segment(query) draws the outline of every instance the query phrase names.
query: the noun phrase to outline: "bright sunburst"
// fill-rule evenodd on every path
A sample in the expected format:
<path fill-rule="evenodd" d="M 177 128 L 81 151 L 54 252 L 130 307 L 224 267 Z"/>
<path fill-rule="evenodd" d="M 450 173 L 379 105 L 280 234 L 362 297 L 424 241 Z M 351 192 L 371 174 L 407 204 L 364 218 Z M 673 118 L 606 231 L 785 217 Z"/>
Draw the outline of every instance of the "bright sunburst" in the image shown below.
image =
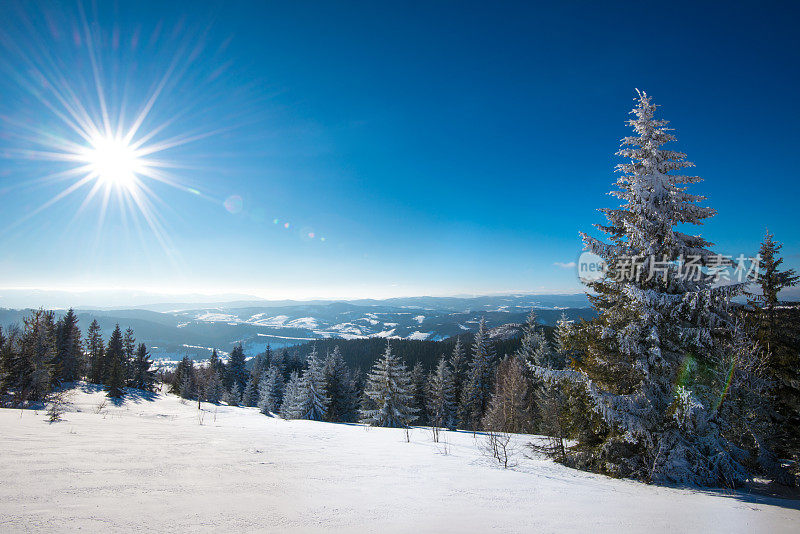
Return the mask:
<path fill-rule="evenodd" d="M 132 190 L 136 187 L 139 174 L 145 171 L 146 162 L 125 139 L 115 136 L 98 136 L 91 141 L 91 146 L 87 148 L 83 154 L 83 161 L 90 166 L 91 172 L 100 181 L 108 186 Z"/>
<path fill-rule="evenodd" d="M 157 114 L 158 104 L 184 71 L 188 46 L 180 46 L 173 60 L 164 66 L 159 80 L 112 80 L 103 73 L 120 71 L 119 54 L 112 54 L 105 65 L 101 60 L 100 53 L 108 50 L 100 30 L 90 25 L 81 9 L 77 27 L 83 30 L 75 34 L 76 56 L 85 52 L 90 69 L 71 71 L 72 64 L 61 63 L 43 51 L 37 55 L 35 47 L 22 48 L 13 41 L 4 42 L 26 66 L 29 77 L 20 77 L 18 81 L 50 114 L 50 121 L 15 120 L 10 117 L 3 117 L 23 147 L 6 151 L 8 155 L 29 162 L 41 160 L 59 163 L 54 172 L 16 185 L 20 188 L 63 183 L 62 189 L 4 229 L 9 231 L 66 198 L 79 195 L 83 197 L 73 220 L 99 199 L 97 232 L 102 231 L 108 211 L 116 212 L 126 227 L 131 227 L 145 240 L 141 219 L 168 255 L 175 253 L 158 208 L 169 208 L 153 186 L 163 184 L 211 200 L 194 187 L 185 186 L 171 170 L 190 168 L 168 156 L 172 149 L 214 135 L 217 131 L 197 131 L 166 135 L 170 131 L 174 132 L 181 110 L 173 106 Z M 135 92 L 137 83 L 149 84 L 149 91 Z"/>

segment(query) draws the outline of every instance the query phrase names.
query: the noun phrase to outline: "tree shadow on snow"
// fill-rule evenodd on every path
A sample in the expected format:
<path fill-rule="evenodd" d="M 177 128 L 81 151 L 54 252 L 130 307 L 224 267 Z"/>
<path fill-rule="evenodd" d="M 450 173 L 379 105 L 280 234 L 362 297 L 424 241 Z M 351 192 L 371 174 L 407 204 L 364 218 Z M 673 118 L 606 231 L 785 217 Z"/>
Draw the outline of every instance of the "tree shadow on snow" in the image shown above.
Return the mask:
<path fill-rule="evenodd" d="M 129 388 L 125 388 L 125 394 L 124 398 L 138 404 L 142 402 L 154 402 L 158 397 L 158 393 L 143 390 L 139 389 Z"/>
<path fill-rule="evenodd" d="M 800 510 L 800 488 L 793 488 L 772 483 L 752 483 L 743 488 L 736 490 L 729 490 L 722 488 L 693 488 L 696 492 L 708 495 L 733 499 L 744 503 L 773 506 L 797 510 Z"/>

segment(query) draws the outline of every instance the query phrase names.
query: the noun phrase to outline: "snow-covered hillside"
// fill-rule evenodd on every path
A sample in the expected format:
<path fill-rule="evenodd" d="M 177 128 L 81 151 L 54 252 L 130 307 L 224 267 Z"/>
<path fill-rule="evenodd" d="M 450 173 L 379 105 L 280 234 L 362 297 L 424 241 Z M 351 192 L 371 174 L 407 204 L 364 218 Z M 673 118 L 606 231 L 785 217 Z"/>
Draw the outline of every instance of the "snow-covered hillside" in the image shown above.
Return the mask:
<path fill-rule="evenodd" d="M 43 412 L 2 409 L 0 415 L 0 531 L 156 531 L 246 532 L 250 531 L 433 532 L 557 532 L 799 532 L 800 516 L 797 502 L 732 493 L 662 488 L 574 471 L 542 459 L 524 458 L 521 445 L 532 438 L 520 436 L 515 468 L 505 470 L 481 452 L 481 438 L 468 433 L 443 432 L 442 443 L 434 444 L 427 429 L 412 429 L 409 444 L 402 430 L 269 418 L 254 409 L 195 404 L 170 395 L 132 396 L 119 407 L 106 402 L 103 393 L 86 384 L 72 393 L 72 405 L 61 423 L 47 424 Z"/>

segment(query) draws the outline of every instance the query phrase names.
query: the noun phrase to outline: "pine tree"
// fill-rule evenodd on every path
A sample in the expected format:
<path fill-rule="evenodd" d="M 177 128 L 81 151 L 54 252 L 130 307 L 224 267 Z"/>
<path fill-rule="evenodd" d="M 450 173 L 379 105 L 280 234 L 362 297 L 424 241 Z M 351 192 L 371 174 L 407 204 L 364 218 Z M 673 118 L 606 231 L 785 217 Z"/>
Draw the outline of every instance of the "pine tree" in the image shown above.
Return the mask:
<path fill-rule="evenodd" d="M 132 382 L 133 378 L 134 370 L 133 364 L 136 353 L 136 344 L 133 329 L 129 327 L 125 331 L 123 339 L 123 368 L 127 377 L 128 382 Z"/>
<path fill-rule="evenodd" d="M 361 411 L 361 422 L 374 426 L 407 428 L 416 418 L 415 411 L 412 405 L 413 401 L 411 380 L 410 375 L 404 363 L 396 356 L 392 354 L 391 348 L 387 341 L 387 347 L 382 357 L 376 362 L 367 378 L 364 394 L 367 399 L 366 405 Z"/>
<path fill-rule="evenodd" d="M 492 391 L 494 368 L 493 362 L 494 358 L 490 344 L 485 318 L 481 318 L 478 331 L 475 335 L 472 351 L 472 358 L 469 365 L 468 378 L 462 394 L 462 419 L 471 429 L 476 430 L 480 426 L 490 400 Z"/>
<path fill-rule="evenodd" d="M 155 371 L 151 370 L 152 363 L 146 345 L 141 342 L 138 346 L 132 367 L 133 371 L 132 374 L 131 387 L 146 391 L 154 391 L 156 382 L 156 375 Z"/>
<path fill-rule="evenodd" d="M 81 343 L 81 333 L 78 327 L 78 319 L 71 307 L 66 314 L 57 322 L 56 329 L 56 349 L 59 375 L 59 379 L 63 381 L 74 381 L 80 379 L 83 368 L 83 353 Z"/>
<path fill-rule="evenodd" d="M 429 421 L 427 411 L 426 399 L 427 377 L 421 362 L 417 362 L 413 367 L 410 374 L 412 389 L 413 406 L 417 415 L 416 423 L 419 425 L 427 425 Z"/>
<path fill-rule="evenodd" d="M 209 361 L 209 368 L 214 371 L 219 375 L 221 381 L 225 375 L 225 364 L 221 361 L 219 357 L 216 349 L 212 349 L 212 354 Z"/>
<path fill-rule="evenodd" d="M 182 398 L 187 399 L 196 399 L 200 394 L 194 362 L 186 355 L 181 362 L 183 366 L 181 376 L 179 393 Z"/>
<path fill-rule="evenodd" d="M 773 234 L 767 232 L 759 250 L 760 264 L 757 282 L 761 293 L 753 295 L 749 301 L 750 310 L 749 318 L 754 325 L 756 338 L 767 355 L 767 375 L 771 382 L 770 392 L 773 399 L 774 412 L 771 416 L 773 439 L 777 451 L 782 457 L 793 458 L 800 466 L 800 349 L 800 310 L 795 306 L 780 306 L 779 295 L 783 289 L 797 285 L 800 279 L 793 269 L 782 270 L 783 259 L 780 255 L 782 244 L 775 241 Z"/>
<path fill-rule="evenodd" d="M 234 381 L 232 389 L 228 393 L 227 391 L 225 397 L 227 403 L 232 406 L 239 406 L 241 403 L 242 394 L 238 383 Z"/>
<path fill-rule="evenodd" d="M 122 364 L 123 364 L 122 359 L 118 357 L 115 357 L 111 359 L 105 383 L 106 386 L 107 396 L 113 398 L 120 398 L 124 396 L 125 392 L 125 373 Z"/>
<path fill-rule="evenodd" d="M 90 379 L 92 383 L 98 384 L 102 383 L 105 375 L 104 362 L 104 344 L 100 327 L 95 318 L 90 325 L 87 333 L 86 344 L 86 349 L 88 354 L 90 369 Z"/>
<path fill-rule="evenodd" d="M 550 346 L 542 329 L 538 327 L 535 311 L 532 310 L 522 328 L 521 346 L 516 355 L 525 365 L 540 366 L 548 368 L 552 367 L 552 356 Z M 529 382 L 526 396 L 531 403 L 528 414 L 536 425 L 541 421 L 541 415 L 538 405 L 543 395 L 543 391 L 546 386 L 543 380 L 535 378 Z"/>
<path fill-rule="evenodd" d="M 185 355 L 178 364 L 175 369 L 170 386 L 170 393 L 177 394 L 183 398 L 190 399 L 195 398 L 198 393 L 198 383 L 196 371 L 194 366 L 194 362 L 190 359 L 188 355 Z"/>
<path fill-rule="evenodd" d="M 266 347 L 265 351 L 262 356 L 262 365 L 260 370 L 260 377 L 267 370 L 269 366 L 273 364 L 273 360 L 274 356 L 273 352 L 269 343 L 268 343 Z"/>
<path fill-rule="evenodd" d="M 125 380 L 125 372 L 126 368 L 122 333 L 118 323 L 109 339 L 104 355 L 104 361 L 105 375 L 103 379 L 106 384 L 110 381 L 111 375 L 118 372 L 122 373 L 123 383 Z M 115 367 L 115 361 L 119 368 L 119 371 Z"/>
<path fill-rule="evenodd" d="M 11 344 L 8 339 L 4 334 L 2 326 L 0 324 L 0 406 L 2 406 L 2 399 L 9 393 L 9 381 L 12 357 Z"/>
<path fill-rule="evenodd" d="M 7 349 L 11 352 L 5 356 L 8 376 L 6 382 L 7 388 L 13 391 L 13 405 L 18 406 L 33 401 L 43 401 L 52 388 L 54 380 L 53 369 L 53 363 L 56 358 L 55 324 L 53 314 L 40 309 L 23 319 L 23 330 L 19 336 L 9 336 L 12 345 Z"/>
<path fill-rule="evenodd" d="M 304 407 L 302 418 L 311 420 L 324 421 L 326 417 L 328 407 L 330 400 L 327 393 L 325 385 L 324 362 L 319 359 L 316 347 L 314 347 L 309 355 L 307 362 L 308 367 L 303 374 L 301 380 L 301 389 L 302 403 Z"/>
<path fill-rule="evenodd" d="M 736 286 L 714 287 L 715 274 L 697 269 L 687 270 L 696 256 L 700 264 L 715 265 L 715 257 L 704 238 L 678 232 L 678 225 L 697 223 L 715 214 L 712 209 L 698 205 L 703 198 L 686 192 L 687 186 L 701 179 L 672 173 L 692 166 L 682 153 L 660 148 L 675 139 L 666 127 L 668 122 L 654 118 L 656 108 L 647 94 L 641 92 L 630 123 L 636 134 L 623 140 L 619 155 L 630 160 L 618 166 L 621 175 L 613 194 L 622 200 L 621 208 L 602 210 L 610 224 L 598 227 L 610 237 L 609 244 L 582 233 L 587 248 L 604 259 L 609 269 L 605 277 L 589 284 L 596 295 L 590 297 L 598 317 L 575 327 L 574 344 L 580 348 L 580 356 L 569 371 L 533 366 L 540 378 L 566 380 L 583 390 L 590 411 L 600 416 L 602 422 L 578 438 L 579 464 L 613 475 L 634 477 L 649 481 L 713 485 L 738 483 L 747 477 L 744 436 L 754 435 L 744 428 L 755 428 L 758 398 L 757 382 L 752 377 L 754 353 L 748 351 L 728 310 L 731 297 L 743 288 Z M 752 403 L 753 409 L 741 411 L 730 407 Z"/>
<path fill-rule="evenodd" d="M 495 390 L 482 423 L 485 430 L 512 433 L 525 433 L 532 431 L 532 420 L 529 381 L 527 376 L 525 364 L 519 356 L 508 356 L 500 362 L 497 369 Z"/>
<path fill-rule="evenodd" d="M 218 404 L 223 398 L 225 392 L 224 389 L 224 385 L 218 371 L 211 367 L 209 370 L 209 377 L 206 386 L 206 395 L 205 395 L 207 402 Z"/>
<path fill-rule="evenodd" d="M 456 411 L 456 415 L 455 424 L 458 425 L 461 420 L 458 413 L 463 403 L 463 391 L 466 385 L 468 368 L 468 364 L 465 350 L 460 337 L 457 337 L 453 352 L 449 360 L 449 363 L 452 374 L 453 386 L 453 400 Z"/>
<path fill-rule="evenodd" d="M 327 412 L 327 420 L 334 422 L 352 422 L 355 418 L 357 406 L 356 397 L 349 371 L 341 355 L 338 345 L 326 357 L 323 370 L 325 381 L 325 388 L 327 395 L 330 400 Z"/>
<path fill-rule="evenodd" d="M 455 395 L 453 380 L 453 374 L 447 359 L 443 356 L 439 361 L 434 371 L 429 378 L 427 388 L 427 409 L 431 425 L 438 427 L 454 428 L 457 420 L 456 412 Z"/>
<path fill-rule="evenodd" d="M 285 419 L 297 419 L 302 418 L 306 410 L 305 399 L 302 389 L 301 380 L 297 371 L 292 371 L 286 384 L 285 390 L 280 411 L 281 417 Z"/>
<path fill-rule="evenodd" d="M 543 380 L 538 389 L 534 391 L 535 408 L 538 418 L 535 431 L 545 437 L 544 443 L 532 444 L 534 449 L 551 457 L 562 463 L 567 463 L 567 440 L 569 436 L 588 435 L 572 422 L 579 421 L 588 421 L 590 426 L 593 422 L 581 411 L 587 405 L 579 390 L 565 381 Z M 563 313 L 558 321 L 554 337 L 554 350 L 546 360 L 536 357 L 526 361 L 535 368 L 540 363 L 553 370 L 562 370 L 572 363 L 568 339 L 572 336 L 572 324 Z"/>
<path fill-rule="evenodd" d="M 249 374 L 246 368 L 246 359 L 243 351 L 242 344 L 237 344 L 233 349 L 230 355 L 226 369 L 225 381 L 227 390 L 232 391 L 235 385 L 240 396 L 245 389 Z M 235 400 L 238 403 L 240 399 Z"/>
<path fill-rule="evenodd" d="M 252 372 L 246 384 L 242 397 L 242 405 L 249 407 L 254 407 L 258 405 L 259 385 L 253 373 Z"/>
<path fill-rule="evenodd" d="M 261 412 L 267 415 L 273 413 L 277 413 L 281 405 L 283 394 L 283 379 L 282 374 L 276 365 L 270 365 L 260 382 L 259 397 L 259 402 L 258 406 Z"/>
<path fill-rule="evenodd" d="M 284 374 L 286 353 L 287 355 L 286 348 L 278 352 L 271 352 L 270 366 L 275 366 L 278 370 L 283 376 L 284 382 L 286 378 Z"/>

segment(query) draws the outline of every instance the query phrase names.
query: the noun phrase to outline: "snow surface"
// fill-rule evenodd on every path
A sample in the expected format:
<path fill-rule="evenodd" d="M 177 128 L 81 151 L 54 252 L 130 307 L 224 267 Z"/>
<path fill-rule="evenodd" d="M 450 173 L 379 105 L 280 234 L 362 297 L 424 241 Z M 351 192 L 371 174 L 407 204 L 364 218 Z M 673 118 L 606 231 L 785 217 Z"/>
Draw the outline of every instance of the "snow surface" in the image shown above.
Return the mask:
<path fill-rule="evenodd" d="M 0 531 L 207 532 L 291 531 L 295 532 L 625 532 L 800 532 L 800 512 L 796 502 L 744 494 L 656 487 L 571 470 L 544 459 L 530 459 L 517 452 L 515 468 L 505 470 L 481 452 L 481 440 L 466 432 L 442 432 L 442 444 L 433 443 L 428 429 L 412 429 L 409 444 L 402 430 L 265 417 L 255 409 L 193 404 L 171 395 L 136 396 L 119 405 L 100 406 L 106 397 L 93 386 L 83 385 L 72 393 L 72 405 L 61 423 L 48 424 L 42 411 L 0 409 Z M 519 436 L 519 445 L 536 438 Z"/>

